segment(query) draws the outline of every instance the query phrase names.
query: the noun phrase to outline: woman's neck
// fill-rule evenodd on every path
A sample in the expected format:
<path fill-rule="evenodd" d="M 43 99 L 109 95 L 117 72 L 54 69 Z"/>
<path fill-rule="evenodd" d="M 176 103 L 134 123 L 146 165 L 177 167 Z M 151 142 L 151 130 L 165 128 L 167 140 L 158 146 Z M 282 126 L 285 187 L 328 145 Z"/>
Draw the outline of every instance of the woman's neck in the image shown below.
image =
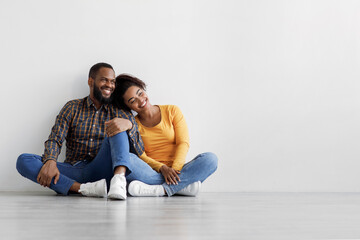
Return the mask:
<path fill-rule="evenodd" d="M 139 119 L 143 120 L 147 120 L 156 117 L 159 112 L 159 107 L 152 105 L 148 108 L 148 109 L 143 112 L 138 113 L 139 117 Z"/>
<path fill-rule="evenodd" d="M 160 107 L 151 105 L 146 111 L 139 113 L 138 112 L 138 117 L 142 125 L 146 126 L 147 127 L 153 127 L 157 125 L 161 122 L 161 114 Z"/>

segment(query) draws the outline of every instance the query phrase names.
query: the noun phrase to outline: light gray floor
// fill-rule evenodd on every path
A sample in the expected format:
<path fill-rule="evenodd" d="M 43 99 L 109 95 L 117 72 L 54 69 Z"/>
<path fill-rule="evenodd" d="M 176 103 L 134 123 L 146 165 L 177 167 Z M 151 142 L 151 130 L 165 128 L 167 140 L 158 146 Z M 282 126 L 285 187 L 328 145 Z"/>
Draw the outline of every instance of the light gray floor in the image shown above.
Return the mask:
<path fill-rule="evenodd" d="M 0 192 L 0 239 L 165 239 L 169 240 L 186 239 L 360 239 L 360 193 L 201 193 L 197 198 L 189 197 L 129 198 L 125 201 L 113 201 L 102 199 L 77 196 L 60 196 L 50 193 L 26 193 Z"/>

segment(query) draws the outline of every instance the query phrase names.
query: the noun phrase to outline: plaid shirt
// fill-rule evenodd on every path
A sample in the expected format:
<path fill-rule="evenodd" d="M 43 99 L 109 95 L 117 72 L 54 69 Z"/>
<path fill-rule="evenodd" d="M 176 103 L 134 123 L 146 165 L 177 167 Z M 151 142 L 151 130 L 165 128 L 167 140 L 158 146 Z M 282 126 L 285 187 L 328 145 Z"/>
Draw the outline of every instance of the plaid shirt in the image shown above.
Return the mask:
<path fill-rule="evenodd" d="M 144 152 L 144 147 L 134 116 L 130 113 L 119 109 L 111 105 L 103 105 L 98 111 L 95 107 L 89 96 L 85 98 L 69 101 L 62 109 L 56 119 L 55 125 L 53 127 L 48 139 L 45 143 L 45 150 L 42 158 L 43 162 L 50 160 L 54 160 L 56 161 L 60 152 L 64 139 L 66 140 L 66 157 L 65 162 L 73 164 L 81 160 L 93 160 L 97 154 L 100 148 L 102 142 L 105 137 L 105 122 L 116 117 L 129 119 L 133 123 L 133 128 L 128 130 L 128 134 L 130 142 L 130 149 L 139 156 Z"/>

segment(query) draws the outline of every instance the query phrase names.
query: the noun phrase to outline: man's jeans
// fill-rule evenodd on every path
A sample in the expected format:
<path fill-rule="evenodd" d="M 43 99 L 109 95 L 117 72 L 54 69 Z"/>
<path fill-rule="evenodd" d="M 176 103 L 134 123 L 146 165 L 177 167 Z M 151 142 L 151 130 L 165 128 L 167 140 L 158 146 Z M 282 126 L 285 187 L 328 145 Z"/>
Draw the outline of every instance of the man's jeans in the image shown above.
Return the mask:
<path fill-rule="evenodd" d="M 185 164 L 179 176 L 181 180 L 178 185 L 167 185 L 161 173 L 156 172 L 147 164 L 135 155 L 129 152 L 129 143 L 127 134 L 124 132 L 109 138 L 105 138 L 97 155 L 90 163 L 86 160 L 80 161 L 73 165 L 66 163 L 57 162 L 57 166 L 60 172 L 60 178 L 56 185 L 52 180 L 50 188 L 56 192 L 67 195 L 71 186 L 75 181 L 80 183 L 93 182 L 105 178 L 107 182 L 108 188 L 110 185 L 110 181 L 113 176 L 114 168 L 118 166 L 124 166 L 127 168 L 126 177 L 128 183 L 134 180 L 138 180 L 152 185 L 162 184 L 168 195 L 172 195 L 194 182 L 199 181 L 203 181 L 215 171 L 217 167 L 217 157 L 211 153 L 204 153 L 199 155 L 189 163 Z M 16 168 L 21 175 L 37 183 L 37 176 L 43 165 L 40 156 L 33 154 L 21 154 L 17 161 Z"/>

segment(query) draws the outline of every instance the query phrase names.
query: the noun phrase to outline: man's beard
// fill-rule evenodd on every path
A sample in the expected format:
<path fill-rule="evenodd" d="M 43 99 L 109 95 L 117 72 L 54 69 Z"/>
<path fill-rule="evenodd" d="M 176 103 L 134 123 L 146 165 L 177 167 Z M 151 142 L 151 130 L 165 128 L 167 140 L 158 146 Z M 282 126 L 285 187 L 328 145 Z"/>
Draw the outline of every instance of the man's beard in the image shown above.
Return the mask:
<path fill-rule="evenodd" d="M 102 104 L 108 104 L 112 102 L 113 94 L 108 98 L 103 97 L 103 96 L 99 88 L 94 84 L 93 93 L 94 96 L 96 100 L 97 100 Z"/>

